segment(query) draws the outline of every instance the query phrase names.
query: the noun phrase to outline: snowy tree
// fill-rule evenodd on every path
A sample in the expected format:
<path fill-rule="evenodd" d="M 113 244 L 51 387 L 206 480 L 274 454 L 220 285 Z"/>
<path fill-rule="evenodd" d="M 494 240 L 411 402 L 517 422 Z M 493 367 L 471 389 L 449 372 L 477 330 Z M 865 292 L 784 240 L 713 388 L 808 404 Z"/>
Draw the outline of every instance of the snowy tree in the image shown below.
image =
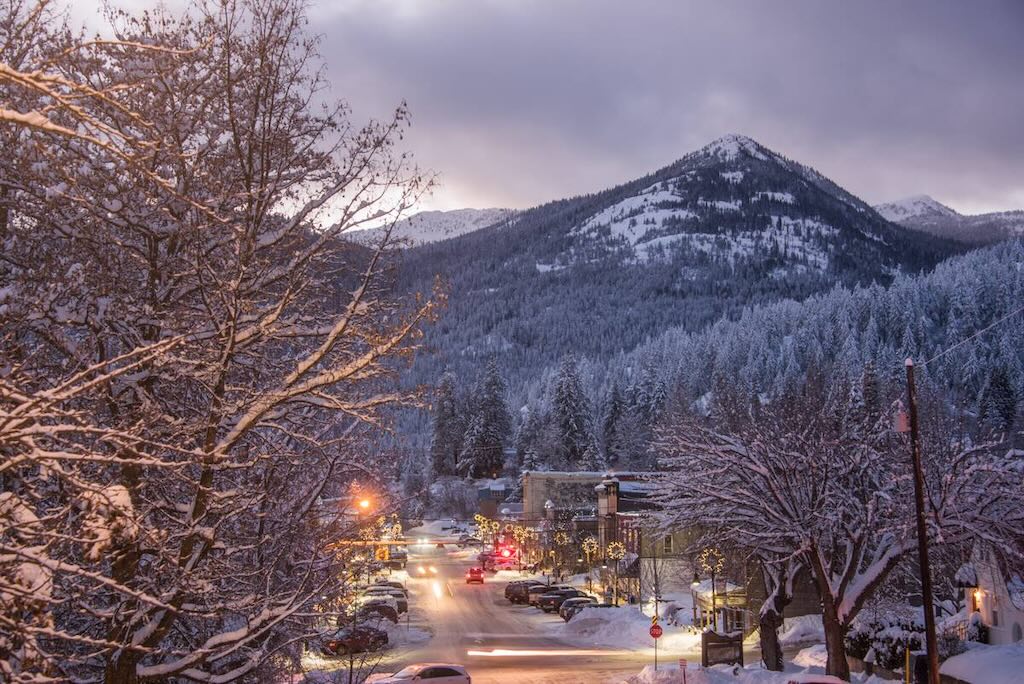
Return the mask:
<path fill-rule="evenodd" d="M 999 366 L 992 371 L 981 397 L 978 415 L 979 423 L 986 432 L 1002 435 L 1009 435 L 1012 430 L 1017 410 L 1017 396 L 1005 367 Z"/>
<path fill-rule="evenodd" d="M 583 456 L 591 442 L 589 427 L 590 406 L 581 382 L 575 357 L 570 355 L 563 360 L 556 378 L 551 402 L 552 406 L 551 445 L 552 454 L 555 461 L 570 470 L 577 470 L 582 466 Z"/>
<path fill-rule="evenodd" d="M 430 450 L 432 467 L 436 475 L 454 475 L 462 449 L 465 429 L 457 396 L 456 381 L 454 374 L 446 372 L 440 380 L 434 405 L 434 426 Z"/>
<path fill-rule="evenodd" d="M 505 396 L 506 388 L 498 368 L 496 359 L 492 358 L 489 362 L 475 397 L 475 405 L 458 465 L 459 472 L 472 478 L 498 477 L 504 465 L 504 447 L 509 438 L 511 430 L 511 419 L 507 408 Z"/>
<path fill-rule="evenodd" d="M 46 6 L 7 4 L 0 25 L 32 27 L 24 34 L 53 50 L 18 64 L 10 55 L 25 52 L 4 41 L 0 117 L 13 126 L 19 142 L 0 162 L 4 213 L 0 332 L 5 371 L 0 386 L 0 474 L 5 495 L 0 503 L 0 571 L 4 677 L 109 681 L 273 679 L 272 669 L 297 656 L 302 638 L 313 634 L 315 616 L 338 616 L 347 599 L 353 555 L 340 543 L 357 536 L 359 523 L 343 510 L 318 505 L 387 469 L 368 455 L 361 434 L 381 421 L 381 410 L 415 399 L 392 382 L 397 359 L 410 352 L 434 305 L 390 296 L 387 229 L 377 249 L 354 248 L 341 234 L 371 220 L 391 225 L 430 185 L 393 147 L 408 122 L 404 106 L 385 122 L 353 126 L 344 107 L 313 106 L 324 90 L 301 2 L 199 3 L 181 19 L 159 9 L 139 19 L 120 14 L 114 40 L 68 46 L 67 34 L 32 24 Z"/>
<path fill-rule="evenodd" d="M 727 542 L 765 559 L 796 559 L 809 569 L 821 596 L 828 654 L 828 672 L 849 679 L 843 637 L 864 604 L 903 558 L 916 549 L 909 449 L 903 436 L 892 433 L 884 421 L 865 437 L 852 437 L 823 410 L 825 388 L 812 388 L 780 400 L 727 431 L 686 416 L 671 421 L 660 431 L 657 446 L 665 456 L 662 464 L 669 472 L 658 496 L 664 525 L 719 530 Z M 933 543 L 960 543 L 965 539 L 990 541 L 1006 549 L 1018 548 L 1011 542 L 1024 534 L 1024 509 L 1017 465 L 998 448 L 950 439 L 955 434 L 936 400 L 922 428 L 928 460 L 929 533 Z"/>

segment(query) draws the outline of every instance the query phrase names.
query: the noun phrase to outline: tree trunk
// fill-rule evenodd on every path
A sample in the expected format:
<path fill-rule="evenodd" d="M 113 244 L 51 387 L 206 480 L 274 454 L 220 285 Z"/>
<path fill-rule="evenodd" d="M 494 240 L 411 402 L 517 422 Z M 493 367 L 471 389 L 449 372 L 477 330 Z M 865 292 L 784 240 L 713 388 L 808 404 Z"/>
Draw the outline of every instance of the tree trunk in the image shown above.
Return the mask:
<path fill-rule="evenodd" d="M 130 652 L 121 651 L 108 660 L 105 670 L 104 680 L 105 684 L 137 684 L 138 678 L 136 666 L 138 658 L 134 653 Z"/>
<path fill-rule="evenodd" d="M 850 681 L 850 672 L 845 650 L 845 636 L 846 628 L 841 624 L 831 603 L 826 601 L 823 607 L 823 623 L 825 634 L 827 653 L 826 673 L 840 678 L 846 681 Z"/>
<path fill-rule="evenodd" d="M 775 611 L 768 611 L 760 614 L 759 623 L 760 642 L 763 662 L 767 670 L 781 672 L 784 666 L 783 659 L 783 653 L 778 634 L 778 629 L 783 623 L 783 617 Z"/>

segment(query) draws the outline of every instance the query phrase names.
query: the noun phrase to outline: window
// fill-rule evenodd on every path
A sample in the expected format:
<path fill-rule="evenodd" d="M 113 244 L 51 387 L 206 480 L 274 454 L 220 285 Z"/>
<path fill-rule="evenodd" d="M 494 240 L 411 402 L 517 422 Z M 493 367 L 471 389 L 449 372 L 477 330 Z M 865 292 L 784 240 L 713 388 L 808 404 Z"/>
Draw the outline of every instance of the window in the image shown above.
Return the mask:
<path fill-rule="evenodd" d="M 428 679 L 447 677 L 456 677 L 461 676 L 461 673 L 451 668 L 443 667 L 432 667 L 434 668 L 429 668 L 423 671 L 421 675 L 421 679 Z"/>
<path fill-rule="evenodd" d="M 663 552 L 666 554 L 670 554 L 674 553 L 673 536 L 666 536 L 663 540 Z"/>
<path fill-rule="evenodd" d="M 999 615 L 998 611 L 993 609 L 992 612 L 992 627 L 999 627 Z"/>
<path fill-rule="evenodd" d="M 1018 623 L 1014 623 L 1012 631 L 1012 637 L 1014 642 L 1020 642 L 1024 638 L 1024 634 L 1022 634 L 1022 626 Z"/>

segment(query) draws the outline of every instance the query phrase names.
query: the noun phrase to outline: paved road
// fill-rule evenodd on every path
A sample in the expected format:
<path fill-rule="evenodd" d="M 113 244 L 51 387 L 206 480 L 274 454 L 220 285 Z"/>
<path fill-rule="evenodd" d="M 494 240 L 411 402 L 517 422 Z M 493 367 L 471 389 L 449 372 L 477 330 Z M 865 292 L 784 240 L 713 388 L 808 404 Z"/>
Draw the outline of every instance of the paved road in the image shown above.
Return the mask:
<path fill-rule="evenodd" d="M 413 662 L 444 661 L 467 665 L 475 684 L 506 682 L 525 684 L 621 681 L 651 662 L 649 657 L 632 651 L 574 646 L 549 635 L 547 625 L 558 622 L 558 618 L 528 607 L 512 607 L 503 597 L 505 582 L 488 579 L 484 584 L 465 584 L 465 572 L 472 562 L 439 549 L 413 550 L 409 563 L 410 575 L 409 586 L 414 604 L 414 621 L 433 632 L 433 638 L 424 644 L 396 649 L 380 667 L 389 671 Z M 419 565 L 436 567 L 438 574 L 422 577 L 415 572 Z"/>

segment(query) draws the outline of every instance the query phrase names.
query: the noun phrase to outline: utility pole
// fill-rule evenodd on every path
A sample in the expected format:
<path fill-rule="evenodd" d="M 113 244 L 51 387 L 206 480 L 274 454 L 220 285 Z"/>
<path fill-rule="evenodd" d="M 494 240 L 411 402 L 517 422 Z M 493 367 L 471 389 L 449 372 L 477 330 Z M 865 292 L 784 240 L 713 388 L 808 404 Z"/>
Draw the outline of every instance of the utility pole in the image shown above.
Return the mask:
<path fill-rule="evenodd" d="M 912 358 L 908 357 L 905 362 L 906 369 L 911 445 L 914 474 L 916 515 L 919 560 L 923 597 L 929 684 L 940 684 L 938 655 L 932 587 L 927 541 L 927 531 L 924 504 L 924 479 L 922 462 L 914 376 L 914 364 Z"/>

